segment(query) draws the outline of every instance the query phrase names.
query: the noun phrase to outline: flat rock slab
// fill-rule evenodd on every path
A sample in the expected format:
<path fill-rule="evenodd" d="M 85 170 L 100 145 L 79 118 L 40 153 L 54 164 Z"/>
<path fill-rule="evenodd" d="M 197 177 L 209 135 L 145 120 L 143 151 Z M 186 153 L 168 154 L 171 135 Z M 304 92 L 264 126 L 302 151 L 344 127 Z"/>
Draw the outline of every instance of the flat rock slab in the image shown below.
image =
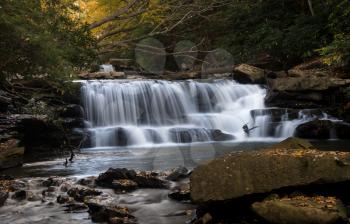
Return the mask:
<path fill-rule="evenodd" d="M 295 149 L 278 148 L 258 151 L 242 152 L 232 153 L 220 158 L 215 159 L 208 163 L 201 165 L 194 170 L 190 178 L 191 190 L 191 198 L 195 203 L 200 204 L 210 202 L 228 200 L 238 198 L 247 195 L 259 193 L 265 193 L 285 187 L 291 187 L 304 186 L 312 184 L 321 184 L 336 183 L 350 180 L 350 153 L 346 152 L 324 151 L 320 151 L 313 149 Z"/>
<path fill-rule="evenodd" d="M 306 76 L 302 77 L 292 77 L 272 79 L 269 80 L 269 86 L 270 86 L 272 90 L 279 91 L 304 91 L 308 90 L 321 91 L 327 90 L 331 88 L 335 88 L 349 85 L 350 83 L 350 79 L 344 79 L 324 77 L 312 76 Z"/>
<path fill-rule="evenodd" d="M 282 223 L 287 224 L 311 224 L 315 223 L 320 224 L 327 224 L 343 222 L 345 221 L 347 216 L 345 207 L 340 201 L 333 197 L 325 197 L 321 196 L 315 197 L 310 197 L 299 196 L 290 198 L 288 197 L 280 199 L 272 200 L 268 200 L 261 202 L 257 202 L 252 205 L 253 211 L 270 223 L 274 223 L 278 224 Z"/>

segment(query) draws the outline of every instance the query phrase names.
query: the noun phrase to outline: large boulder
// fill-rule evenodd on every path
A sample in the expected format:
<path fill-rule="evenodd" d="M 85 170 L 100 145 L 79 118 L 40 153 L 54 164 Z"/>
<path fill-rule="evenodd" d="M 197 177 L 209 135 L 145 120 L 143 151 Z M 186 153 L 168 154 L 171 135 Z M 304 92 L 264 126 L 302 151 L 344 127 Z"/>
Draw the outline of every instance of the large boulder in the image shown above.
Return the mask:
<path fill-rule="evenodd" d="M 220 201 L 234 199 L 244 196 L 260 193 L 265 193 L 285 187 L 293 187 L 306 186 L 312 184 L 332 184 L 350 180 L 350 166 L 346 165 L 350 162 L 350 152 L 339 152 L 331 151 L 325 152 L 312 149 L 283 149 L 268 149 L 259 151 L 241 152 L 231 153 L 225 156 L 213 160 L 196 168 L 192 173 L 190 178 L 191 188 L 191 197 L 194 202 L 199 203 L 205 203 L 213 201 Z"/>
<path fill-rule="evenodd" d="M 234 68 L 234 79 L 241 83 L 257 83 L 261 84 L 265 83 L 265 74 L 266 74 L 265 70 L 246 64 L 242 64 Z"/>
<path fill-rule="evenodd" d="M 18 141 L 14 139 L 10 139 L 12 140 L 9 140 L 4 143 L 0 144 L 0 170 L 14 167 L 21 166 L 23 163 L 24 148 L 18 146 Z"/>
<path fill-rule="evenodd" d="M 261 202 L 257 202 L 252 205 L 253 211 L 270 223 L 282 224 L 311 224 L 315 223 L 320 224 L 345 223 L 347 215 L 346 210 L 344 206 L 340 201 L 333 197 L 322 197 L 324 196 L 313 197 L 298 196 L 290 198 L 286 197 L 281 199 L 267 200 Z"/>

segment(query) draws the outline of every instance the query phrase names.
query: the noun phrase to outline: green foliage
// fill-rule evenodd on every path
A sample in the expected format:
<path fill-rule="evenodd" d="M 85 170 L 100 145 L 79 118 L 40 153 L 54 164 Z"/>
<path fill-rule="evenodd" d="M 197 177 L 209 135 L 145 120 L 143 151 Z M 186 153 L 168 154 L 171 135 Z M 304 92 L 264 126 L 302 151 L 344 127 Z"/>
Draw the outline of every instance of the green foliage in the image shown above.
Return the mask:
<path fill-rule="evenodd" d="M 75 5 L 73 1 L 67 0 L 62 1 L 52 0 L 2 0 L 0 4 L 0 74 L 2 78 L 18 74 L 30 79 L 35 76 L 49 76 L 52 80 L 57 79 L 63 79 L 69 77 L 74 69 L 81 69 L 90 63 L 94 58 L 94 40 L 87 30 L 87 26 L 81 23 L 78 17 L 79 13 L 79 8 Z"/>
<path fill-rule="evenodd" d="M 330 44 L 325 47 L 320 49 L 319 51 L 322 55 L 326 56 L 326 63 L 330 65 L 333 65 L 339 67 L 349 67 L 350 65 L 350 35 L 348 34 L 335 34 L 334 39 Z"/>
<path fill-rule="evenodd" d="M 325 46 L 319 50 L 320 54 L 326 56 L 326 62 L 331 65 L 339 66 L 344 67 L 350 67 L 350 2 L 347 0 L 342 0 L 335 6 L 332 12 L 329 17 L 328 27 L 333 37 L 332 41 Z"/>

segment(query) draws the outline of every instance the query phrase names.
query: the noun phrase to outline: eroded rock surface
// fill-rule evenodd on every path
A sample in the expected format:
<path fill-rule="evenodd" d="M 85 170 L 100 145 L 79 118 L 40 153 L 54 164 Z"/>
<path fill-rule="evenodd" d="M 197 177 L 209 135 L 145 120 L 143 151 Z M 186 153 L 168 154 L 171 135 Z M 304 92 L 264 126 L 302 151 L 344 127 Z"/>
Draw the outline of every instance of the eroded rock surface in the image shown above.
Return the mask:
<path fill-rule="evenodd" d="M 269 192 L 273 190 L 285 187 L 302 186 L 313 184 L 321 184 L 342 182 L 350 180 L 350 166 L 346 165 L 350 163 L 350 153 L 346 152 L 324 151 L 320 151 L 313 149 L 283 149 L 268 149 L 260 151 L 231 153 L 225 156 L 213 160 L 196 168 L 191 175 L 191 197 L 194 202 L 199 203 L 204 203 L 212 201 L 220 201 L 238 198 L 247 195 Z"/>

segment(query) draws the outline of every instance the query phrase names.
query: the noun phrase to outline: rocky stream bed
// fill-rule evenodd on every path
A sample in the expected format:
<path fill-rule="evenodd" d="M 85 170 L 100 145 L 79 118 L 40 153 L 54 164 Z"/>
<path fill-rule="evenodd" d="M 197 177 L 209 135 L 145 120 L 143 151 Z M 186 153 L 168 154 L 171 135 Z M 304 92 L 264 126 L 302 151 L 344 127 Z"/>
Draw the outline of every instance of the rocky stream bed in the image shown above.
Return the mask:
<path fill-rule="evenodd" d="M 79 83 L 73 83 L 73 91 L 62 93 L 42 80 L 32 81 L 15 80 L 14 84 L 0 90 L 0 223 L 148 223 L 193 223 L 197 224 L 222 223 L 349 223 L 350 155 L 349 151 L 350 127 L 349 123 L 350 81 L 347 75 L 327 71 L 316 62 L 298 66 L 288 71 L 270 71 L 243 64 L 232 68 L 231 72 L 220 75 L 212 75 L 214 79 L 234 79 L 239 83 L 263 85 L 266 91 L 265 103 L 268 108 L 249 111 L 252 118 L 268 115 L 270 128 L 266 133 L 274 133 L 280 123 L 306 115 L 316 118 L 298 125 L 293 135 L 305 139 L 312 139 L 317 147 L 302 139 L 291 138 L 276 145 L 274 141 L 252 142 L 253 146 L 243 147 L 238 143 L 220 143 L 235 138 L 218 130 L 211 130 L 214 139 L 210 146 L 196 145 L 186 133 L 175 133 L 182 136 L 176 151 L 173 146 L 152 152 L 144 149 L 131 149 L 119 144 L 116 152 L 111 148 L 103 148 L 103 153 L 88 151 L 91 141 L 85 118 L 86 112 L 81 105 Z M 82 79 L 140 79 L 150 78 L 138 74 L 124 72 L 104 73 L 81 74 Z M 180 80 L 203 78 L 201 72 L 167 74 L 167 79 Z M 157 152 L 165 152 L 166 156 L 154 159 Z M 160 80 L 166 77 L 152 77 Z M 179 162 L 178 157 L 184 159 Z"/>
<path fill-rule="evenodd" d="M 350 183 L 350 153 L 342 151 L 320 151 L 307 141 L 301 139 L 291 138 L 263 150 L 233 152 L 208 162 L 203 163 L 191 171 L 182 166 L 168 171 L 140 171 L 122 168 L 111 168 L 97 176 L 75 177 L 17 178 L 6 175 L 0 176 L 0 216 L 3 223 L 168 223 L 323 223 L 348 223 L 348 217 L 350 197 L 348 190 Z"/>

